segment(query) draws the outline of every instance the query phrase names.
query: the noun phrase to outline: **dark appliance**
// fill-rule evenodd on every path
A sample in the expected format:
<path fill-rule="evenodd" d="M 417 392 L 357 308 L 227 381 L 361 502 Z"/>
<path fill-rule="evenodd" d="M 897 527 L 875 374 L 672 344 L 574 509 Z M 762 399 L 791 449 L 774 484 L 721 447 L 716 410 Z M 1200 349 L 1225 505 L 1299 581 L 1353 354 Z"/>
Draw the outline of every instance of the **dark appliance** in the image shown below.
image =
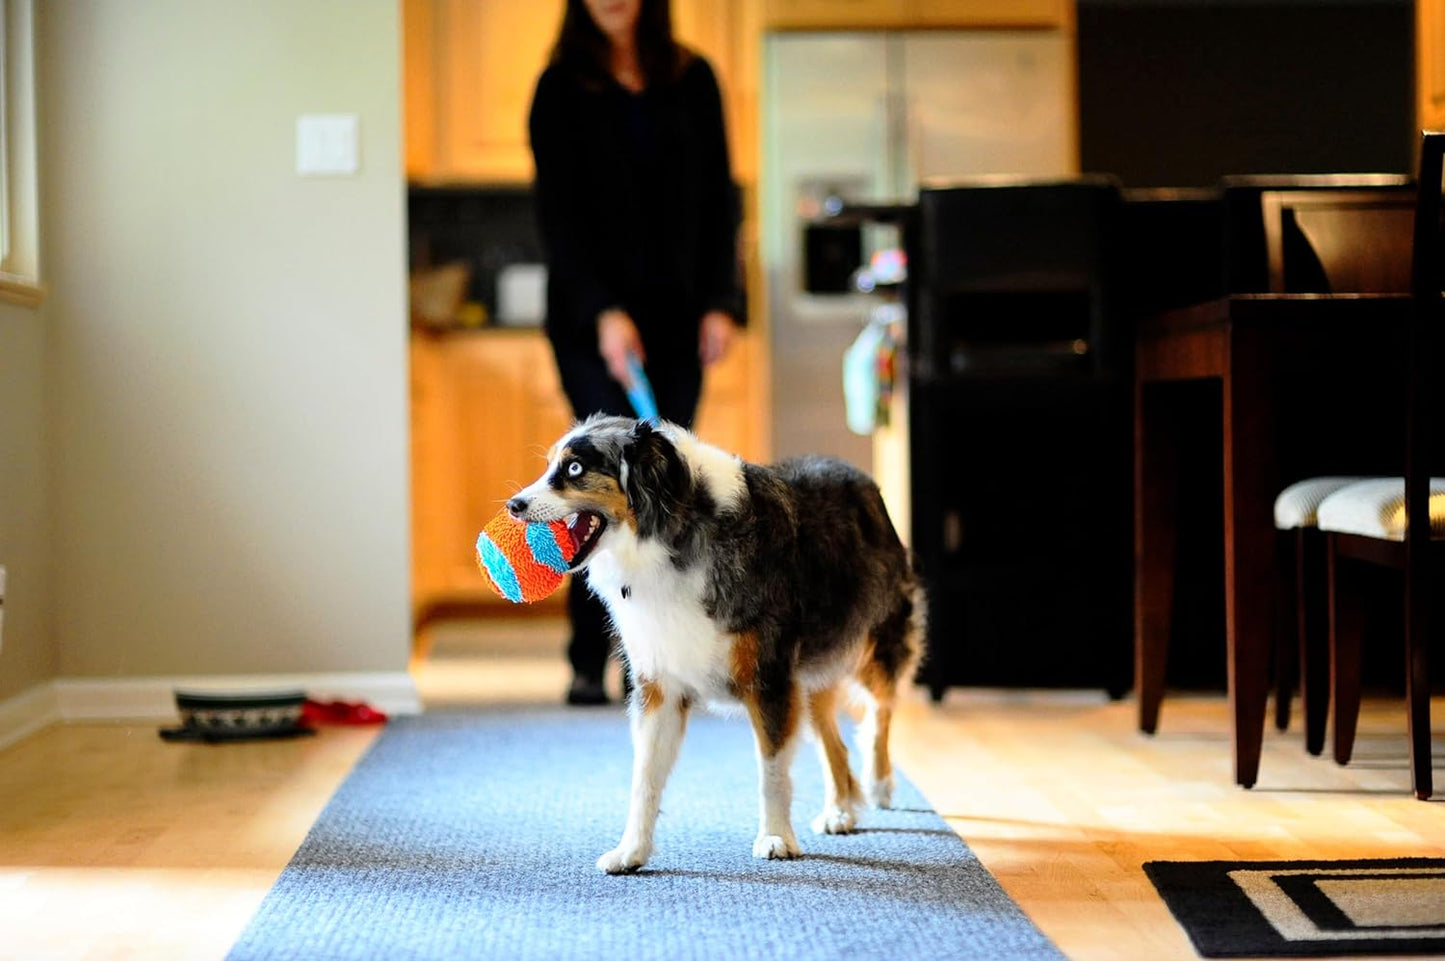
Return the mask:
<path fill-rule="evenodd" d="M 930 592 L 930 650 L 919 676 L 937 700 L 949 686 L 1100 687 L 1120 697 L 1131 685 L 1132 509 L 1129 332 L 1115 305 L 1113 249 L 1121 194 L 1113 179 L 1091 177 L 1065 181 L 990 182 L 924 188 L 907 242 L 910 257 L 909 336 L 913 544 Z"/>

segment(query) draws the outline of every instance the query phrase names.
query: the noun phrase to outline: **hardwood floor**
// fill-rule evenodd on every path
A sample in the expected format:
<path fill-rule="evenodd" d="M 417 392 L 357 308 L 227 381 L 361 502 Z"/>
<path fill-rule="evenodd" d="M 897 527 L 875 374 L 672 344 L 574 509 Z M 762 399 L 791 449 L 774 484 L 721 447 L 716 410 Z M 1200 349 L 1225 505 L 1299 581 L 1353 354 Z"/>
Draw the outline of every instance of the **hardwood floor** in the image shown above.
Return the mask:
<path fill-rule="evenodd" d="M 1227 703 L 1223 697 L 1171 697 L 1165 700 L 1159 734 L 1152 738 L 1136 733 L 1134 704 L 1078 694 L 951 692 L 941 709 L 914 701 L 895 725 L 897 762 L 1044 932 L 1070 957 L 1094 959 L 1159 959 L 1197 956 L 1141 871 L 1148 860 L 1339 858 L 1445 855 L 1445 804 L 1417 802 L 1410 793 L 1402 703 L 1370 703 L 1361 721 L 1362 736 L 1354 763 L 1347 769 L 1304 753 L 1301 733 L 1267 734 L 1259 784 L 1249 792 L 1232 786 Z M 1445 702 L 1434 704 L 1437 720 Z"/>
<path fill-rule="evenodd" d="M 73 724 L 51 726 L 0 753 L 0 958 L 16 961 L 39 959 L 216 959 L 224 956 L 334 790 L 376 734 L 376 729 L 329 729 L 312 738 L 216 746 L 162 743 L 154 725 Z"/>
<path fill-rule="evenodd" d="M 1135 733 L 1133 701 L 1109 703 L 1096 694 L 955 690 L 940 708 L 910 697 L 894 727 L 895 759 L 1018 902 L 1068 956 L 1083 959 L 1186 959 L 1195 955 L 1139 868 L 1150 859 L 1445 856 L 1445 803 L 1420 803 L 1409 796 L 1401 703 L 1368 703 L 1353 765 L 1347 768 L 1304 754 L 1299 733 L 1267 734 L 1259 787 L 1247 792 L 1231 786 L 1226 702 L 1221 696 L 1167 698 L 1158 737 Z M 0 754 L 0 959 L 210 959 L 223 957 L 328 798 L 377 732 L 335 727 L 309 739 L 216 747 L 161 743 L 152 726 L 84 724 L 50 727 Z M 431 705 L 555 700 L 566 681 L 558 624 L 531 622 L 480 630 L 444 626 L 414 676 Z M 1437 736 L 1445 717 L 1445 702 L 1436 702 Z"/>

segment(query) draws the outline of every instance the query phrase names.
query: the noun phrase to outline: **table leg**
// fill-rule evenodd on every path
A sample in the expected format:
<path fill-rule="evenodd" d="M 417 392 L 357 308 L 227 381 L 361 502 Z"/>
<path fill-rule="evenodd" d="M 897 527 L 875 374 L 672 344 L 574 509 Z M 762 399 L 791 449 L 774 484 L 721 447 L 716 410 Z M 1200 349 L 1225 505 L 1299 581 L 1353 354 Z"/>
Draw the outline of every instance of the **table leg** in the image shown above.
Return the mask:
<path fill-rule="evenodd" d="M 1134 410 L 1135 450 L 1135 688 L 1138 699 L 1139 729 L 1149 735 L 1156 732 L 1160 707 L 1164 693 L 1173 600 L 1177 530 L 1179 454 L 1177 432 L 1177 415 L 1161 385 L 1136 384 Z"/>
<path fill-rule="evenodd" d="M 1252 328 L 1236 325 L 1230 334 L 1230 364 L 1223 385 L 1223 437 L 1226 624 L 1228 687 L 1233 726 L 1236 783 L 1248 788 L 1254 785 L 1258 773 L 1266 708 L 1271 637 L 1276 544 L 1271 514 L 1276 484 L 1265 338 Z"/>

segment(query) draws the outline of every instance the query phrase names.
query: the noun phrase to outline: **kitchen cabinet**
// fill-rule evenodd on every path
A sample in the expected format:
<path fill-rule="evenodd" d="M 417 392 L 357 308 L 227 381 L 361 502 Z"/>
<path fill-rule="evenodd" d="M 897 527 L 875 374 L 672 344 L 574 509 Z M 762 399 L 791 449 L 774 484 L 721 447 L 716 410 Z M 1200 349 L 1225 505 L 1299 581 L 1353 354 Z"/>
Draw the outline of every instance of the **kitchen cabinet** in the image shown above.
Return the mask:
<path fill-rule="evenodd" d="M 543 454 L 570 424 L 570 412 L 561 392 L 545 338 L 533 331 L 485 331 L 411 335 L 413 572 L 414 613 L 419 625 L 441 608 L 496 601 L 474 561 L 476 535 L 513 492 L 535 479 L 543 467 Z"/>
<path fill-rule="evenodd" d="M 529 183 L 533 172 L 527 132 L 527 118 L 534 86 L 549 57 L 564 5 L 533 0 L 403 0 L 404 68 L 406 123 L 406 173 L 412 182 L 464 181 L 498 183 Z M 755 172 L 757 79 L 758 0 L 718 3 L 713 0 L 674 0 L 673 11 L 675 33 L 681 41 L 701 51 L 715 67 L 723 91 L 737 179 L 750 183 Z"/>
<path fill-rule="evenodd" d="M 763 25 L 766 29 L 795 30 L 961 28 L 1039 28 L 1072 30 L 1074 22 L 1074 0 L 764 0 Z"/>
<path fill-rule="evenodd" d="M 526 129 L 527 112 L 535 80 L 544 67 L 560 21 L 562 4 L 539 4 L 531 0 L 403 0 L 406 124 L 406 170 L 410 180 L 470 180 L 486 182 L 530 182 L 532 169 Z"/>
<path fill-rule="evenodd" d="M 1422 129 L 1438 129 L 1445 125 L 1445 0 L 1416 0 L 1416 127 Z"/>
<path fill-rule="evenodd" d="M 546 450 L 569 429 L 573 416 L 561 391 L 549 344 L 538 330 L 480 330 L 412 333 L 410 343 L 413 583 L 413 615 L 418 629 L 434 616 L 516 610 L 492 592 L 474 562 L 476 536 L 512 493 L 536 479 L 544 467 Z M 757 460 L 762 440 L 757 400 L 749 392 L 754 355 L 753 334 L 747 334 L 725 361 L 708 371 L 696 426 L 701 439 Z M 531 607 L 561 613 L 562 592 Z"/>

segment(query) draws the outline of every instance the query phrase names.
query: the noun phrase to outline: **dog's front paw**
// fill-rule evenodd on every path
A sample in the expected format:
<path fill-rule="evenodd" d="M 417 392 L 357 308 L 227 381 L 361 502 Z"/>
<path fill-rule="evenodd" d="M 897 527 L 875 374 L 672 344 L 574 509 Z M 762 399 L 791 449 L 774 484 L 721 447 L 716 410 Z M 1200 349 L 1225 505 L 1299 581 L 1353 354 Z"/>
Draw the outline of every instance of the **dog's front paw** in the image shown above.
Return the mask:
<path fill-rule="evenodd" d="M 760 859 L 789 859 L 798 857 L 801 852 L 796 840 L 791 834 L 787 837 L 776 835 L 760 834 L 756 839 L 753 846 L 753 857 Z"/>
<path fill-rule="evenodd" d="M 611 875 L 635 872 L 645 865 L 650 855 L 650 846 L 635 844 L 625 841 L 616 848 L 604 854 L 597 860 L 596 865 L 599 870 Z"/>
<path fill-rule="evenodd" d="M 812 829 L 815 833 L 832 835 L 853 833 L 856 829 L 857 817 L 849 807 L 829 806 L 812 821 Z"/>
<path fill-rule="evenodd" d="M 870 806 L 876 809 L 889 809 L 891 805 L 894 784 L 892 775 L 878 781 L 867 783 L 864 787 L 864 791 Z"/>

